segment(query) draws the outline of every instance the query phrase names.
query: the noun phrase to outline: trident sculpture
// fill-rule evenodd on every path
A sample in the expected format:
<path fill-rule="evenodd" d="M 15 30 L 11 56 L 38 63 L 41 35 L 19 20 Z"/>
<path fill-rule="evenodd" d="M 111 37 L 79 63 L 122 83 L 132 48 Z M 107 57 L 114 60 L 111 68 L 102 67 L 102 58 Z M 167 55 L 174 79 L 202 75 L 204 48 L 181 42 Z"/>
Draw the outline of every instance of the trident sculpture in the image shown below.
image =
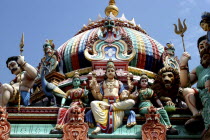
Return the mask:
<path fill-rule="evenodd" d="M 180 20 L 178 17 L 178 29 L 176 24 L 172 24 L 175 26 L 174 32 L 182 37 L 182 41 L 184 50 L 184 53 L 186 51 L 184 41 L 184 33 L 187 29 L 187 27 L 185 23 L 186 18 L 185 20 L 184 18 L 183 25 L 182 25 Z M 184 28 L 183 26 L 184 24 Z"/>

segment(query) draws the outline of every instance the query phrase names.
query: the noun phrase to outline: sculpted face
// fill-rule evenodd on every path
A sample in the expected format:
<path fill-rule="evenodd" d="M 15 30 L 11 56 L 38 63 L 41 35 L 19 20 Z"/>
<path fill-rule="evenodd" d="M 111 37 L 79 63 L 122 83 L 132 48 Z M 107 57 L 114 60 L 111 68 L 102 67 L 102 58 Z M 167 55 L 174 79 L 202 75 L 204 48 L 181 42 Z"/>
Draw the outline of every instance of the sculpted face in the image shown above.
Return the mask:
<path fill-rule="evenodd" d="M 81 83 L 80 82 L 80 78 L 74 78 L 73 81 L 73 86 L 75 87 L 79 87 Z"/>
<path fill-rule="evenodd" d="M 108 29 L 112 29 L 115 25 L 115 24 L 113 20 L 107 20 L 106 22 L 105 20 L 104 26 L 108 28 Z"/>
<path fill-rule="evenodd" d="M 170 89 L 171 88 L 174 81 L 174 74 L 171 72 L 166 72 L 162 74 L 162 80 L 165 86 L 165 88 Z"/>
<path fill-rule="evenodd" d="M 141 79 L 140 84 L 141 88 L 147 88 L 148 84 L 148 80 L 146 79 Z"/>
<path fill-rule="evenodd" d="M 8 63 L 8 67 L 12 74 L 18 75 L 20 72 L 20 68 L 17 63 L 16 61 L 11 61 Z"/>
<path fill-rule="evenodd" d="M 202 62 L 202 66 L 206 68 L 210 66 L 210 54 L 204 54 L 202 57 L 201 64 Z"/>
<path fill-rule="evenodd" d="M 52 54 L 53 52 L 53 48 L 52 50 L 51 46 L 47 45 L 49 46 L 45 46 L 44 50 L 45 54 Z"/>
<path fill-rule="evenodd" d="M 198 49 L 199 47 L 199 52 L 201 52 L 206 46 L 207 40 L 205 39 L 206 40 L 202 40 L 199 44 Z"/>
<path fill-rule="evenodd" d="M 113 68 L 108 68 L 106 71 L 106 75 L 108 78 L 109 79 L 113 79 L 115 76 L 115 69 Z"/>
<path fill-rule="evenodd" d="M 200 25 L 204 31 L 209 31 L 210 29 L 210 27 L 208 23 L 204 22 L 203 21 Z"/>

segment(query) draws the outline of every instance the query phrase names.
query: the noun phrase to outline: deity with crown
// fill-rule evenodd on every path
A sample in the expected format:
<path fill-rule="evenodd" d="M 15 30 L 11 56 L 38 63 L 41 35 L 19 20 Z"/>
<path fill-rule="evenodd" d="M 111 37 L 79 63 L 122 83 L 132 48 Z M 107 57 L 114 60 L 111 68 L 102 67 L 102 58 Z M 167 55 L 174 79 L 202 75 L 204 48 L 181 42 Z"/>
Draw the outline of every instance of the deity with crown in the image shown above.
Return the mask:
<path fill-rule="evenodd" d="M 105 75 L 105 79 L 99 85 L 97 82 L 95 78 L 96 77 L 93 77 L 91 82 L 90 83 L 90 87 L 93 95 L 97 101 L 92 101 L 91 104 L 91 109 L 93 113 L 94 118 L 97 124 L 97 125 L 96 129 L 91 134 L 95 134 L 101 131 L 107 133 L 111 133 L 117 129 L 122 123 L 124 116 L 124 111 L 130 109 L 134 106 L 135 102 L 134 100 L 130 99 L 128 99 L 129 93 L 129 91 L 125 89 L 121 81 L 117 80 L 116 77 L 116 69 L 112 60 L 108 60 Z"/>

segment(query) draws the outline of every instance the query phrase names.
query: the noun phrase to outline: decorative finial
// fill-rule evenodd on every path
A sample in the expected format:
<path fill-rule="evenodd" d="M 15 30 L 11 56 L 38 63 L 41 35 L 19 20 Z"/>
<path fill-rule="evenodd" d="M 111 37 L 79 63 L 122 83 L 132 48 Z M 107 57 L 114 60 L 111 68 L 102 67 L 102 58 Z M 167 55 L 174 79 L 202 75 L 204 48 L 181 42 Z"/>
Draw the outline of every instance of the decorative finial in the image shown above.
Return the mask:
<path fill-rule="evenodd" d="M 109 6 L 106 7 L 105 12 L 106 16 L 109 16 L 111 12 L 115 17 L 118 15 L 119 11 L 118 7 L 115 5 L 115 0 L 110 0 L 109 2 Z"/>

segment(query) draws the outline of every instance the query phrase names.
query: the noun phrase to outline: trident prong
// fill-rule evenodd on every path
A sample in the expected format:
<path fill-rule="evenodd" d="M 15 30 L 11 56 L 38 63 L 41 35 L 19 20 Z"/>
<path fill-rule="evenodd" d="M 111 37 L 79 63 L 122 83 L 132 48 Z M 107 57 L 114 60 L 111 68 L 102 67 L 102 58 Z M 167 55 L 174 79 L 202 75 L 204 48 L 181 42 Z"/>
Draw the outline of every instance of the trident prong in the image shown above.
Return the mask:
<path fill-rule="evenodd" d="M 184 50 L 184 53 L 186 51 L 184 41 L 184 33 L 187 29 L 187 25 L 185 23 L 186 19 L 184 19 L 183 23 L 183 25 L 182 25 L 182 24 L 179 18 L 178 19 L 178 29 L 176 24 L 172 24 L 175 26 L 174 31 L 174 32 L 182 37 L 182 41 Z M 184 27 L 182 26 L 185 25 L 184 26 Z"/>

